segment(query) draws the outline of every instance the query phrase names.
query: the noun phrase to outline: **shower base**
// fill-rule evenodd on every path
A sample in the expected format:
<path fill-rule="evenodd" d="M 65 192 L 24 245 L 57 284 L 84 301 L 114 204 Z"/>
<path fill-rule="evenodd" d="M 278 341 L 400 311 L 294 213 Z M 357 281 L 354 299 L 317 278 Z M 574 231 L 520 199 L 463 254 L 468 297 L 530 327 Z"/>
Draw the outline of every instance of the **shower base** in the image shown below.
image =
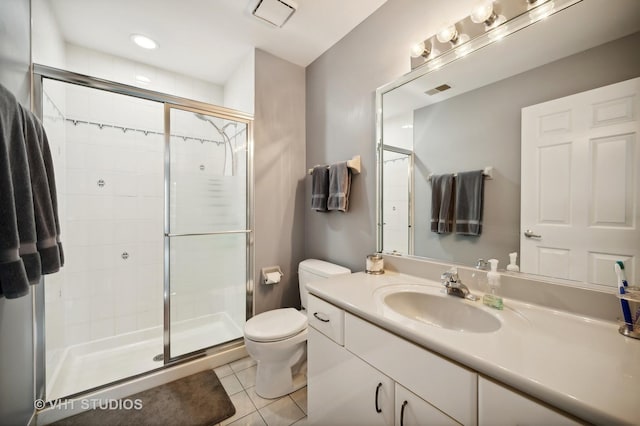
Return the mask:
<path fill-rule="evenodd" d="M 60 361 L 47 384 L 47 400 L 53 400 L 81 392 L 156 369 L 163 366 L 163 361 L 154 361 L 154 357 L 163 353 L 163 328 L 158 326 L 152 328 L 71 346 L 62 353 Z M 174 356 L 185 354 L 234 340 L 243 336 L 243 331 L 225 312 L 173 323 L 171 332 L 172 352 Z"/>

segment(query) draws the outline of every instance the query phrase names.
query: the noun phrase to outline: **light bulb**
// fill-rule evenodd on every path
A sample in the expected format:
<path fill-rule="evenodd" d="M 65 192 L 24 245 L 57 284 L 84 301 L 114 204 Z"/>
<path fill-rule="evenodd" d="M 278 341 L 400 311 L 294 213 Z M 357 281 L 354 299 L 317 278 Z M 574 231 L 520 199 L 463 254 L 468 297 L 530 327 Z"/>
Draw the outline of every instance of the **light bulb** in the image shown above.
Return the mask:
<path fill-rule="evenodd" d="M 411 49 L 411 55 L 413 58 L 417 58 L 421 56 L 422 56 L 425 46 L 424 42 L 421 42 L 414 44 Z"/>
<path fill-rule="evenodd" d="M 454 44 L 457 40 L 458 36 L 458 32 L 455 25 L 451 25 L 441 29 L 436 36 L 438 41 L 442 43 L 451 42 Z"/>
<path fill-rule="evenodd" d="M 471 20 L 475 23 L 483 23 L 489 19 L 494 14 L 493 5 L 493 1 L 483 1 L 478 3 L 474 6 L 470 15 Z"/>
<path fill-rule="evenodd" d="M 431 50 L 427 48 L 424 42 L 421 42 L 414 44 L 411 49 L 411 56 L 414 58 L 424 57 L 424 58 L 428 57 L 431 52 Z"/>
<path fill-rule="evenodd" d="M 549 16 L 553 13 L 555 9 L 555 5 L 554 1 L 547 1 L 540 5 L 541 6 L 536 7 L 529 12 L 529 16 L 532 21 L 536 21 L 544 19 Z"/>
<path fill-rule="evenodd" d="M 134 43 L 140 47 L 147 49 L 155 49 L 159 46 L 158 45 L 155 41 L 148 37 L 140 34 L 131 34 L 130 38 Z"/>

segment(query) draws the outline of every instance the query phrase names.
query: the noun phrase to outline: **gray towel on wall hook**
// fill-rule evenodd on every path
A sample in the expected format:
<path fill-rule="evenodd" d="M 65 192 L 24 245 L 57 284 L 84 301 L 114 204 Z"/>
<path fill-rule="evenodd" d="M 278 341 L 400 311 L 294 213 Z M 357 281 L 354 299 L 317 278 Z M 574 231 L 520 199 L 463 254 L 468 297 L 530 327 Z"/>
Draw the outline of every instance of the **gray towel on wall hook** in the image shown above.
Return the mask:
<path fill-rule="evenodd" d="M 24 135 L 25 124 L 23 118 L 21 106 L 11 92 L 0 84 L 0 295 L 8 299 L 21 297 L 29 293 L 29 284 L 40 278 L 40 260 L 36 247 L 36 235 L 30 177 Z M 31 272 L 28 278 L 25 266 Z"/>
<path fill-rule="evenodd" d="M 37 240 L 36 246 L 41 260 L 41 273 L 46 274 L 57 272 L 62 265 L 59 227 L 53 166 L 49 144 L 43 127 L 39 120 L 28 111 L 23 109 L 23 116 L 25 124 L 25 142 L 29 166 L 34 212 L 34 216 Z M 30 277 L 35 275 L 35 271 L 31 271 L 27 266 L 27 273 Z"/>

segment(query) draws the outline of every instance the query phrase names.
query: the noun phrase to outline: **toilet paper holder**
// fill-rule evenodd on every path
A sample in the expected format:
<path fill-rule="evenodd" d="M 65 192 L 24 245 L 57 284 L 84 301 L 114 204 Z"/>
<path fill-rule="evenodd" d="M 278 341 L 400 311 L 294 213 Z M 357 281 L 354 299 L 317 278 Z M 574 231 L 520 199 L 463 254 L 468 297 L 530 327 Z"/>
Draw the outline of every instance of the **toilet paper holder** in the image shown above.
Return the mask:
<path fill-rule="evenodd" d="M 284 274 L 279 266 L 275 265 L 277 266 L 273 266 L 265 267 L 261 268 L 261 280 L 263 284 L 269 284 L 267 285 L 275 284 L 279 283 Z"/>

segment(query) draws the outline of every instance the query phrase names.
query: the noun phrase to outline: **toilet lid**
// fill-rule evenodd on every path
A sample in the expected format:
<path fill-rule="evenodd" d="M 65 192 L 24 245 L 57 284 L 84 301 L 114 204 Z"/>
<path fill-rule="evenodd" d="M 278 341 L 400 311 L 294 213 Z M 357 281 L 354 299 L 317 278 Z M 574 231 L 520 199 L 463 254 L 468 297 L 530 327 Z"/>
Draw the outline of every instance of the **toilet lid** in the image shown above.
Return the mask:
<path fill-rule="evenodd" d="M 302 331 L 307 327 L 307 317 L 303 314 L 293 308 L 283 308 L 265 312 L 253 317 L 247 321 L 244 327 L 244 333 L 245 337 L 251 340 L 259 342 L 266 342 L 282 340 L 297 334 Z"/>

